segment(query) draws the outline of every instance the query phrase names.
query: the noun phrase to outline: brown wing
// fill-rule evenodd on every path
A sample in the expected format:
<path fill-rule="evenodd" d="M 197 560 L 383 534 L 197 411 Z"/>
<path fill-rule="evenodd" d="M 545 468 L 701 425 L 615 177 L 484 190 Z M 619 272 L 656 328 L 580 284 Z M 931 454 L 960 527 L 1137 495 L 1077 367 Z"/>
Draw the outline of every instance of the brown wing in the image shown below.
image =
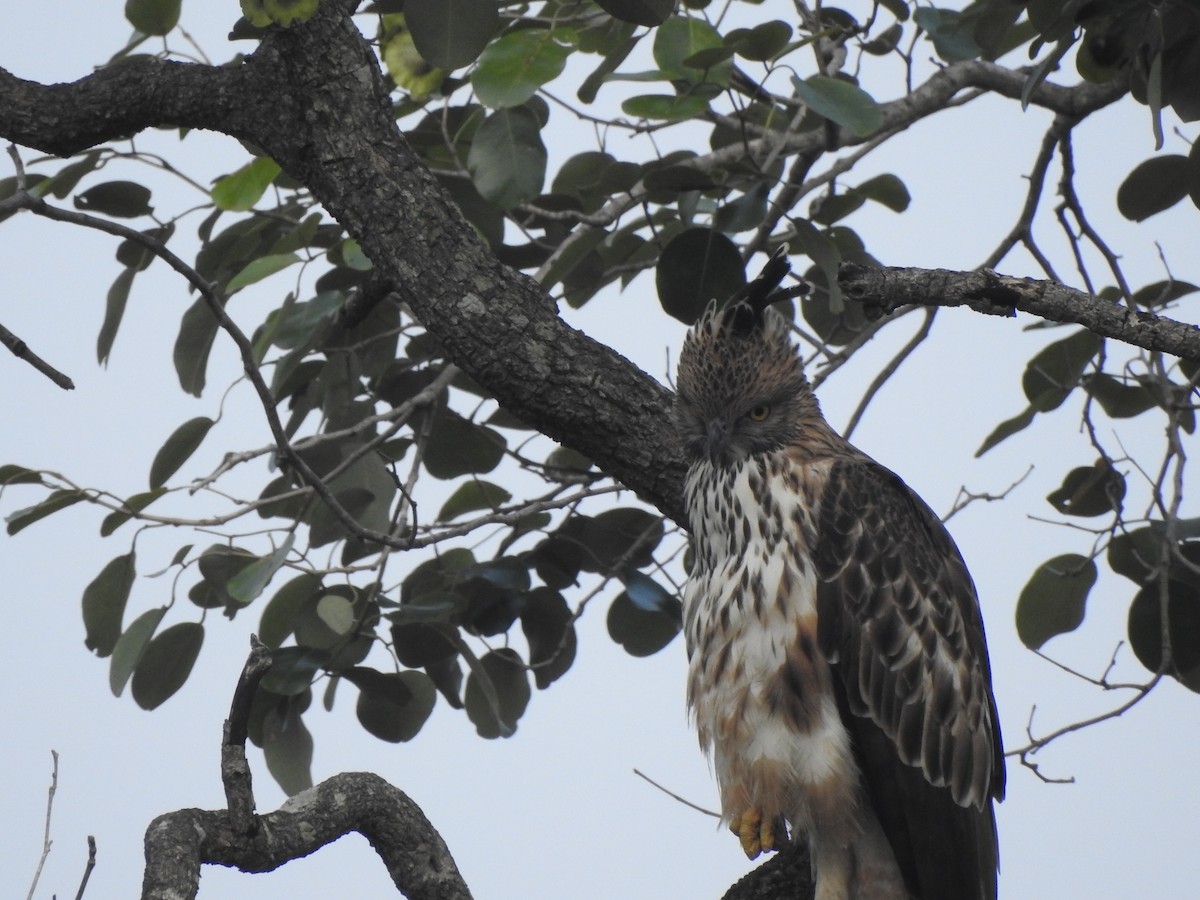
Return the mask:
<path fill-rule="evenodd" d="M 997 850 L 992 801 L 1004 798 L 1004 764 L 983 628 L 974 586 L 956 546 L 937 517 L 896 475 L 867 458 L 849 458 L 833 463 L 820 503 L 814 559 L 818 576 L 819 642 L 836 673 L 843 718 L 852 737 L 867 793 L 890 841 L 911 893 L 922 900 L 971 900 L 996 897 Z"/>

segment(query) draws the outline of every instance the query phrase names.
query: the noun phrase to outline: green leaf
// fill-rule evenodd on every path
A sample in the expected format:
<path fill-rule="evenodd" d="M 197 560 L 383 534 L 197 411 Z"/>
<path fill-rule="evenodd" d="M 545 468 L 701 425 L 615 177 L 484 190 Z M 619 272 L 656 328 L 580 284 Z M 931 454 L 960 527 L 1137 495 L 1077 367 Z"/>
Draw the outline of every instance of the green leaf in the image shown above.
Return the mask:
<path fill-rule="evenodd" d="M 1106 558 L 1110 568 L 1115 572 L 1133 581 L 1139 585 L 1144 585 L 1155 576 L 1162 564 L 1162 537 L 1156 530 L 1149 527 L 1144 527 L 1116 534 L 1108 545 Z"/>
<path fill-rule="evenodd" d="M 739 197 L 722 205 L 714 214 L 713 225 L 715 229 L 727 234 L 742 232 L 758 227 L 766 217 L 768 196 L 770 186 L 765 182 L 758 182 Z"/>
<path fill-rule="evenodd" d="M 217 180 L 211 192 L 211 196 L 217 208 L 227 211 L 246 211 L 254 206 L 281 171 L 279 166 L 273 159 L 264 156 L 256 158 L 233 173 Z"/>
<path fill-rule="evenodd" d="M 477 191 L 486 199 L 505 209 L 518 205 L 534 198 L 541 192 L 545 177 L 547 152 L 540 135 L 541 123 L 531 111 L 523 107 L 497 110 L 485 119 L 476 132 L 467 157 L 467 164 Z"/>
<path fill-rule="evenodd" d="M 985 439 L 974 455 L 978 458 L 1007 438 L 1026 428 L 1032 423 L 1037 411 L 1034 407 L 1030 406 L 1026 410 L 1014 417 L 1000 423 Z"/>
<path fill-rule="evenodd" d="M 139 31 L 148 35 L 164 35 L 174 29 L 180 18 L 181 0 L 126 0 L 125 9 L 125 18 Z"/>
<path fill-rule="evenodd" d="M 153 490 L 160 488 L 191 456 L 200 445 L 214 423 L 212 419 L 202 416 L 191 419 L 179 426 L 167 439 L 157 453 L 150 468 L 149 487 Z"/>
<path fill-rule="evenodd" d="M 1087 373 L 1081 380 L 1081 386 L 1096 400 L 1107 415 L 1113 418 L 1125 418 L 1137 416 L 1158 404 L 1154 396 L 1143 384 L 1125 384 L 1116 378 L 1105 373 Z"/>
<path fill-rule="evenodd" d="M 182 687 L 190 674 L 202 646 L 205 631 L 200 623 L 184 622 L 170 627 L 153 638 L 147 645 L 133 674 L 131 687 L 134 700 L 142 708 L 148 710 L 155 709 L 172 696 Z"/>
<path fill-rule="evenodd" d="M 1200 286 L 1184 281 L 1172 279 L 1158 281 L 1147 285 L 1135 291 L 1132 296 L 1135 305 L 1149 308 L 1160 307 L 1200 290 Z"/>
<path fill-rule="evenodd" d="M 501 435 L 492 429 L 470 422 L 448 408 L 437 413 L 427 439 L 425 456 L 423 460 L 426 471 L 435 478 L 450 479 L 469 474 L 481 474 L 492 471 L 502 460 L 507 443 Z"/>
<path fill-rule="evenodd" d="M 532 552 L 533 563 L 538 576 L 547 587 L 558 590 L 567 588 L 575 584 L 582 567 L 584 551 L 580 544 L 572 537 L 555 534 L 548 537 L 537 545 Z"/>
<path fill-rule="evenodd" d="M 1194 206 L 1200 209 L 1200 140 L 1192 143 L 1188 156 L 1188 162 L 1185 179 L 1189 196 Z"/>
<path fill-rule="evenodd" d="M 698 95 L 640 95 L 624 100 L 621 105 L 622 111 L 628 115 L 640 118 L 673 122 L 689 120 L 700 116 L 708 110 L 708 99 Z"/>
<path fill-rule="evenodd" d="M 227 544 L 214 544 L 205 550 L 196 561 L 203 580 L 194 587 L 188 597 L 204 608 L 226 607 L 227 611 L 231 611 L 242 604 L 228 594 L 226 587 L 236 575 L 254 563 L 257 558 L 245 551 Z"/>
<path fill-rule="evenodd" d="M 1109 461 L 1102 458 L 1093 466 L 1074 468 L 1065 478 L 1061 486 L 1047 496 L 1048 502 L 1061 513 L 1074 516 L 1089 517 L 1120 511 L 1126 488 L 1124 477 L 1112 467 Z"/>
<path fill-rule="evenodd" d="M 630 654 L 636 657 L 645 657 L 657 652 L 670 643 L 681 628 L 682 606 L 677 598 L 670 598 L 672 602 L 665 604 L 665 609 L 649 610 L 641 608 L 627 592 L 623 591 L 615 598 L 608 611 L 607 625 L 610 636 Z"/>
<path fill-rule="evenodd" d="M 284 696 L 298 695 L 309 689 L 317 673 L 323 669 L 329 660 L 329 654 L 326 650 L 304 646 L 276 648 L 272 652 L 272 665 L 262 680 L 261 685 L 263 689 Z"/>
<path fill-rule="evenodd" d="M 642 611 L 653 612 L 663 612 L 673 615 L 679 603 L 676 597 L 648 576 L 640 572 L 632 571 L 624 574 L 621 578 L 630 601 Z"/>
<path fill-rule="evenodd" d="M 244 268 L 231 278 L 226 286 L 226 292 L 231 295 L 245 287 L 258 282 L 300 261 L 300 257 L 295 253 L 290 252 L 263 256 L 255 259 L 248 263 Z"/>
<path fill-rule="evenodd" d="M 152 213 L 150 203 L 151 191 L 143 185 L 127 181 L 113 181 L 97 185 L 77 195 L 73 200 L 76 208 L 95 213 L 100 213 L 120 218 L 133 218 Z"/>
<path fill-rule="evenodd" d="M 959 11 L 926 7 L 921 7 L 913 12 L 913 21 L 928 33 L 939 56 L 947 62 L 958 62 L 976 58 L 983 52 L 974 38 L 976 20 Z"/>
<path fill-rule="evenodd" d="M 401 664 L 410 668 L 419 668 L 434 665 L 457 655 L 459 636 L 457 627 L 443 622 L 394 621 L 390 629 L 394 651 L 397 659 Z"/>
<path fill-rule="evenodd" d="M 132 283 L 138 270 L 134 268 L 124 268 L 107 291 L 105 315 L 97 340 L 97 358 L 100 365 L 106 365 L 125 310 Z"/>
<path fill-rule="evenodd" d="M 96 169 L 101 155 L 99 151 L 90 150 L 82 158 L 66 166 L 53 176 L 50 192 L 59 200 L 65 199 L 84 177 Z"/>
<path fill-rule="evenodd" d="M 364 729 L 379 739 L 394 743 L 409 741 L 416 736 L 429 717 L 435 705 L 437 693 L 433 682 L 427 675 L 414 671 L 395 673 L 383 673 L 357 667 L 346 671 L 343 675 L 361 689 L 355 712 Z M 365 673 L 370 673 L 371 677 L 364 677 Z"/>
<path fill-rule="evenodd" d="M 771 20 L 757 25 L 749 29 L 739 29 L 729 34 L 726 39 L 739 56 L 754 61 L 769 61 L 784 49 L 792 38 L 793 30 L 787 23 L 779 20 Z"/>
<path fill-rule="evenodd" d="M 254 561 L 231 578 L 227 583 L 226 591 L 233 600 L 244 605 L 250 603 L 260 595 L 285 561 L 294 543 L 295 537 L 294 533 L 289 533 L 284 543 L 270 554 Z"/>
<path fill-rule="evenodd" d="M 616 19 L 638 25 L 653 27 L 663 24 L 674 8 L 676 0 L 596 0 L 597 5 Z"/>
<path fill-rule="evenodd" d="M 804 81 L 793 75 L 792 84 L 799 98 L 818 114 L 862 137 L 869 136 L 882 125 L 882 114 L 876 101 L 859 87 L 841 79 L 815 74 Z"/>
<path fill-rule="evenodd" d="M 744 267 L 736 245 L 726 236 L 712 229 L 697 226 L 678 233 L 663 249 L 656 269 L 656 282 L 660 303 L 668 314 L 689 325 L 696 321 L 708 303 L 714 299 L 720 302 L 731 296 L 746 283 Z"/>
<path fill-rule="evenodd" d="M 173 352 L 173 360 L 182 389 L 187 393 L 200 398 L 206 383 L 206 371 L 208 359 L 218 330 L 218 324 L 205 299 L 199 298 L 184 312 Z"/>
<path fill-rule="evenodd" d="M 1041 564 L 1022 591 L 1016 607 L 1016 623 L 1018 636 L 1028 648 L 1039 650 L 1051 637 L 1075 630 L 1083 621 L 1087 596 L 1097 577 L 1096 565 L 1090 558 L 1075 554 L 1064 554 Z"/>
<path fill-rule="evenodd" d="M 520 623 L 529 647 L 529 661 L 538 689 L 545 689 L 569 669 L 575 658 L 577 643 L 573 614 L 562 594 L 548 588 L 536 588 L 528 594 L 520 615 Z"/>
<path fill-rule="evenodd" d="M 661 72 L 661 79 L 697 83 L 703 81 L 724 85 L 728 84 L 733 70 L 732 61 L 724 59 L 708 67 L 691 66 L 688 61 L 702 51 L 717 48 L 726 49 L 722 37 L 714 27 L 702 19 L 674 14 L 656 29 L 653 47 L 653 57 Z"/>
<path fill-rule="evenodd" d="M 279 647 L 293 632 L 297 618 L 321 588 L 321 581 L 318 577 L 306 573 L 291 579 L 278 590 L 263 610 L 258 631 L 259 637 L 265 645 L 273 650 Z"/>
<path fill-rule="evenodd" d="M 353 600 L 340 594 L 332 593 L 326 593 L 318 599 L 315 609 L 316 615 L 328 630 L 339 638 L 345 637 L 353 631 L 356 625 L 355 604 Z"/>
<path fill-rule="evenodd" d="M 262 727 L 262 747 L 266 764 L 272 776 L 283 790 L 291 796 L 299 793 L 312 787 L 311 767 L 313 752 L 313 740 L 301 717 L 301 704 L 294 698 L 288 698 L 270 709 L 264 717 Z"/>
<path fill-rule="evenodd" d="M 525 710 L 531 695 L 531 690 L 522 660 L 516 652 L 508 648 L 491 651 L 477 661 L 468 660 L 471 668 L 464 695 L 465 708 L 469 719 L 476 727 L 478 735 L 485 738 L 510 737 L 516 732 L 517 722 Z"/>
<path fill-rule="evenodd" d="M 120 697 L 128 681 L 141 659 L 148 644 L 165 614 L 168 607 L 161 607 L 144 612 L 138 616 L 120 636 L 113 649 L 110 663 L 109 676 L 110 688 L 114 696 Z"/>
<path fill-rule="evenodd" d="M 14 535 L 28 526 L 39 520 L 60 510 L 86 499 L 87 495 L 82 491 L 71 489 L 60 489 L 52 492 L 46 499 L 35 505 L 18 510 L 6 517 L 8 535 Z"/>
<path fill-rule="evenodd" d="M 1100 349 L 1102 339 L 1086 329 L 1078 329 L 1068 337 L 1050 344 L 1033 357 L 1027 365 L 1022 380 L 1022 387 L 1034 410 L 1042 413 L 1059 407 L 1079 382 L 1084 370 Z"/>
<path fill-rule="evenodd" d="M 100 535 L 105 538 L 111 534 L 119 527 L 153 502 L 166 493 L 165 487 L 137 494 L 125 499 L 122 503 L 122 509 L 110 513 L 103 521 L 100 530 Z"/>
<path fill-rule="evenodd" d="M 876 176 L 862 183 L 855 188 L 855 192 L 896 212 L 904 212 L 908 207 L 911 201 L 911 197 L 903 181 L 895 175 L 889 173 Z"/>
<path fill-rule="evenodd" d="M 1117 208 L 1125 218 L 1140 222 L 1159 212 L 1168 209 L 1186 196 L 1188 191 L 1188 158 L 1181 155 L 1170 154 L 1153 157 L 1140 163 L 1125 179 L 1117 190 Z"/>
<path fill-rule="evenodd" d="M 484 50 L 499 25 L 499 11 L 495 0 L 406 0 L 403 10 L 407 27 L 411 30 L 414 43 L 422 58 L 432 66 L 448 70 L 468 65 Z"/>
<path fill-rule="evenodd" d="M 101 658 L 110 656 L 121 634 L 121 626 L 125 609 L 135 576 L 135 555 L 132 551 L 110 561 L 84 590 L 82 598 L 82 610 L 85 629 L 85 645 Z"/>
<path fill-rule="evenodd" d="M 653 563 L 653 552 L 664 536 L 663 517 L 639 508 L 625 507 L 606 511 L 595 517 L 576 515 L 566 520 L 555 535 L 573 543 L 583 551 L 578 563 L 583 570 L 603 574 L 612 574 L 619 570 L 645 568 Z"/>
<path fill-rule="evenodd" d="M 21 466 L 12 464 L 0 465 L 0 487 L 19 484 L 43 484 L 40 472 Z"/>
<path fill-rule="evenodd" d="M 542 85 L 556 78 L 563 70 L 572 48 L 559 42 L 554 32 L 546 29 L 528 29 L 508 33 L 493 43 L 482 53 L 471 77 L 471 83 L 480 101 L 490 108 L 503 108 L 520 106 L 532 97 Z"/>
<path fill-rule="evenodd" d="M 493 510 L 511 499 L 512 495 L 502 487 L 482 480 L 472 480 L 461 485 L 442 507 L 437 516 L 437 521 L 442 522 L 451 520 L 466 513 L 484 509 Z"/>
<path fill-rule="evenodd" d="M 828 311 L 835 316 L 841 316 L 847 309 L 837 277 L 837 272 L 842 260 L 842 254 L 827 232 L 819 231 L 808 219 L 794 218 L 793 223 L 795 230 L 795 243 L 813 262 L 822 272 L 828 292 Z"/>
<path fill-rule="evenodd" d="M 1192 691 L 1200 692 L 1200 590 L 1194 585 L 1172 579 L 1167 583 L 1168 634 L 1173 664 L 1169 672 Z M 1143 588 L 1135 597 L 1129 609 L 1127 629 L 1131 647 L 1139 661 L 1151 672 L 1158 672 L 1162 665 L 1162 602 L 1160 585 L 1156 582 Z"/>

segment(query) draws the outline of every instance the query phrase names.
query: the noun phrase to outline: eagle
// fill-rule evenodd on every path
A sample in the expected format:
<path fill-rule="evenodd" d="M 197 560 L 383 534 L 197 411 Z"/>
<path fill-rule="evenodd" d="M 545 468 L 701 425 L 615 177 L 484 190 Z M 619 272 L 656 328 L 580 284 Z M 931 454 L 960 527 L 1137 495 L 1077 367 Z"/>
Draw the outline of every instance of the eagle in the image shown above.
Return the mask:
<path fill-rule="evenodd" d="M 782 251 L 724 306 L 710 305 L 685 337 L 677 369 L 676 426 L 689 463 L 684 490 L 693 559 L 682 603 L 688 660 L 687 703 L 719 785 L 722 816 L 749 857 L 786 846 L 787 838 L 808 842 L 818 900 L 994 900 L 997 891 L 998 849 L 993 804 L 1005 795 L 1004 759 L 977 592 L 960 552 L 941 521 L 901 478 L 849 443 L 824 421 L 788 321 L 771 304 L 799 292 L 780 285 L 791 269 Z"/>

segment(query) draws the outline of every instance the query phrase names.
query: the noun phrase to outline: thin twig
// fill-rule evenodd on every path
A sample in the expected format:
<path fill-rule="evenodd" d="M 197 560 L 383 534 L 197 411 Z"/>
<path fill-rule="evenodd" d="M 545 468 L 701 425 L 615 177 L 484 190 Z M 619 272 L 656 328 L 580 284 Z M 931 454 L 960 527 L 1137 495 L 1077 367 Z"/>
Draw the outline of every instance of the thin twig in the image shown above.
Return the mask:
<path fill-rule="evenodd" d="M 47 807 L 45 821 L 43 850 L 40 858 L 26 900 L 32 900 L 47 858 L 53 845 L 50 837 L 52 809 L 57 786 L 58 774 L 58 755 L 56 751 L 51 750 L 53 765 L 51 781 L 48 793 Z"/>
<path fill-rule="evenodd" d="M 17 358 L 22 360 L 47 377 L 56 385 L 66 390 L 73 390 L 75 386 L 72 379 L 52 366 L 31 350 L 25 342 L 4 326 L 0 325 L 0 340 Z"/>
<path fill-rule="evenodd" d="M 656 788 L 677 801 L 703 814 L 720 819 L 720 814 L 691 802 L 666 788 L 649 777 L 639 770 L 633 769 L 634 774 L 643 779 Z"/>
<path fill-rule="evenodd" d="M 844 431 L 844 436 L 849 439 L 875 395 L 907 359 L 929 336 L 933 322 L 936 316 L 936 308 L 925 308 L 925 317 L 919 329 L 897 354 L 878 372 L 865 392 L 850 419 Z"/>
<path fill-rule="evenodd" d="M 81 900 L 85 891 L 92 872 L 95 867 L 96 861 L 96 842 L 94 836 L 88 835 L 87 839 L 88 849 L 88 858 L 80 884 L 74 900 Z"/>

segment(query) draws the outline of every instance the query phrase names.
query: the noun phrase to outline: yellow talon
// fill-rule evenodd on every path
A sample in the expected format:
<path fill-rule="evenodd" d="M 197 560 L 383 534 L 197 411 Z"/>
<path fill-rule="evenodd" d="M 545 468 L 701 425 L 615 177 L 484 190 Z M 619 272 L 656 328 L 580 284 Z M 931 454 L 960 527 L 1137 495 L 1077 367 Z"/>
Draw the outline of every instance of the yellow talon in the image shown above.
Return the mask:
<path fill-rule="evenodd" d="M 764 852 L 769 852 L 777 849 L 774 826 L 772 819 L 764 819 L 758 810 L 752 808 L 735 817 L 730 823 L 730 830 L 738 836 L 743 850 L 749 859 L 754 859 Z"/>

